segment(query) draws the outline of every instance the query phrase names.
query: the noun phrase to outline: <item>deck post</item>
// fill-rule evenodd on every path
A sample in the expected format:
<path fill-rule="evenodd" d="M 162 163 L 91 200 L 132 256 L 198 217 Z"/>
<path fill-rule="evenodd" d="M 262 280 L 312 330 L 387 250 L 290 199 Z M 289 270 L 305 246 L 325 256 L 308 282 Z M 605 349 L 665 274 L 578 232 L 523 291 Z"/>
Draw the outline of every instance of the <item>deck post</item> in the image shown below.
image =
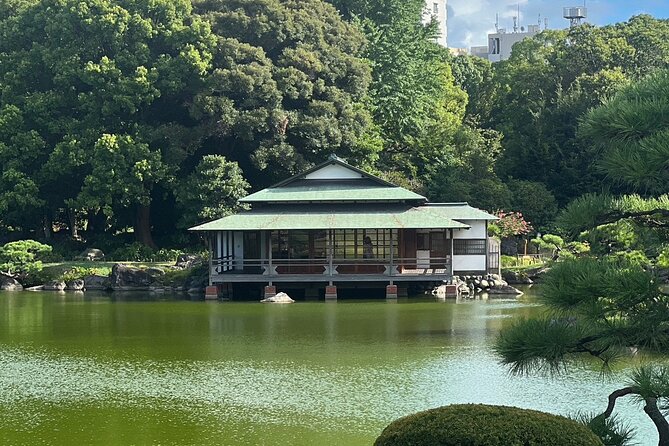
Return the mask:
<path fill-rule="evenodd" d="M 268 245 L 269 249 L 268 256 L 268 274 L 271 278 L 273 270 L 272 259 L 272 249 L 273 251 L 272 244 L 272 232 L 271 230 L 267 232 L 269 236 L 268 239 Z M 270 286 L 272 283 L 270 279 L 270 281 Z"/>
<path fill-rule="evenodd" d="M 277 293 L 276 286 L 272 285 L 271 281 L 268 286 L 265 286 L 264 291 L 264 298 L 267 299 L 276 296 Z"/>
<path fill-rule="evenodd" d="M 209 267 L 208 276 L 208 286 L 212 286 L 213 282 L 212 278 L 213 262 L 213 251 L 212 253 L 213 248 L 212 239 L 210 234 L 207 234 L 208 256 L 208 263 Z"/>
<path fill-rule="evenodd" d="M 453 229 L 449 229 L 450 233 L 450 271 L 449 271 L 451 278 L 454 276 L 454 243 L 453 236 L 454 238 L 454 233 Z"/>
<path fill-rule="evenodd" d="M 393 264 L 394 262 L 394 244 L 393 229 L 390 229 L 390 262 L 389 275 L 392 277 L 394 274 L 394 268 Z M 392 285 L 392 280 L 391 283 Z"/>
<path fill-rule="evenodd" d="M 488 229 L 488 222 L 486 219 L 485 224 L 485 275 L 491 274 L 490 273 L 490 264 L 489 260 L 490 254 L 489 244 Z"/>
<path fill-rule="evenodd" d="M 397 285 L 396 285 L 391 282 L 390 284 L 386 286 L 386 299 L 397 299 L 398 297 L 398 289 Z"/>
<path fill-rule="evenodd" d="M 219 297 L 219 289 L 218 285 L 210 285 L 205 288 L 205 300 L 217 300 Z"/>
<path fill-rule="evenodd" d="M 328 274 L 331 278 L 334 275 L 333 268 L 334 246 L 333 241 L 333 230 L 329 229 L 331 230 L 328 230 Z M 330 282 L 330 285 L 332 285 L 332 282 Z"/>
<path fill-rule="evenodd" d="M 325 299 L 328 300 L 337 300 L 338 296 L 337 295 L 337 288 L 333 283 L 331 280 L 327 286 L 326 285 L 325 292 Z"/>
<path fill-rule="evenodd" d="M 212 273 L 213 269 L 213 246 L 211 234 L 207 234 L 208 256 L 208 263 L 209 267 L 208 278 L 208 285 L 205 289 L 205 300 L 217 300 L 219 296 L 219 290 L 217 285 L 213 285 Z"/>

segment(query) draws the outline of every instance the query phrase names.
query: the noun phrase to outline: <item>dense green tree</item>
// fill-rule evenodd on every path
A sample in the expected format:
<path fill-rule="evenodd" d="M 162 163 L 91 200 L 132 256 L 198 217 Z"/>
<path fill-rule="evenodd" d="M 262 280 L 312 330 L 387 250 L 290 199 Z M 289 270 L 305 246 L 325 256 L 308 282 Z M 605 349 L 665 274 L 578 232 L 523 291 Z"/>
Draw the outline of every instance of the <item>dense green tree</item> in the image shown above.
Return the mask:
<path fill-rule="evenodd" d="M 421 20 L 424 9 L 424 2 L 420 0 L 330 0 L 347 17 L 353 20 L 365 33 L 368 40 L 365 55 L 372 63 L 372 81 L 369 92 L 374 121 L 380 129 L 384 144 L 384 150 L 381 154 L 381 165 L 384 170 L 398 170 L 413 177 L 422 176 L 430 165 L 441 158 L 448 151 L 452 149 L 453 138 L 461 125 L 467 101 L 466 94 L 455 83 L 449 60 L 448 52 L 435 43 L 437 24 L 423 25 Z"/>
<path fill-rule="evenodd" d="M 493 64 L 487 60 L 479 57 L 467 55 L 463 55 L 452 58 L 450 64 L 456 85 L 460 86 L 468 95 L 468 100 L 466 110 L 466 116 L 474 122 L 489 122 L 491 119 L 491 114 L 495 99 L 496 91 L 498 84 L 495 80 Z"/>
<path fill-rule="evenodd" d="M 0 247 L 0 275 L 17 279 L 25 279 L 28 275 L 37 273 L 42 270 L 42 257 L 52 252 L 51 246 L 40 243 L 33 240 L 22 240 L 8 243 Z"/>
<path fill-rule="evenodd" d="M 494 171 L 495 162 L 501 150 L 500 141 L 501 136 L 498 132 L 490 130 L 480 130 L 463 125 L 453 137 L 453 149 L 439 159 L 435 160 L 430 167 L 428 195 L 432 201 L 450 202 L 457 201 L 466 201 L 475 206 L 491 211 L 510 208 L 512 199 L 512 194 L 508 186 L 499 179 Z"/>
<path fill-rule="evenodd" d="M 371 116 L 365 104 L 370 77 L 370 66 L 360 58 L 365 40 L 363 34 L 354 26 L 343 21 L 332 6 L 319 0 L 255 0 L 210 1 L 196 2 L 196 12 L 209 21 L 216 36 L 213 71 L 207 78 L 204 88 L 195 98 L 192 109 L 195 118 L 202 121 L 208 129 L 209 141 L 205 150 L 239 161 L 256 187 L 265 185 L 336 153 L 363 167 L 371 165 L 381 147 L 381 142 L 371 125 Z"/>
<path fill-rule="evenodd" d="M 138 240 L 151 245 L 149 214 L 152 185 L 167 179 L 170 172 L 162 159 L 169 143 L 154 139 L 155 130 L 188 115 L 184 105 L 192 88 L 207 72 L 211 58 L 209 51 L 212 41 L 208 27 L 203 21 L 192 16 L 190 2 L 184 1 L 41 0 L 23 3 L 18 11 L 0 20 L 0 96 L 5 109 L 14 106 L 25 133 L 8 137 L 0 136 L 7 152 L 25 152 L 25 159 L 16 161 L 12 168 L 38 189 L 47 230 L 54 213 L 61 208 L 70 209 L 69 215 L 75 215 L 75 209 L 103 209 L 108 215 L 129 207 L 137 209 L 133 223 Z M 30 215 L 23 215 L 23 225 L 30 225 Z M 31 138 L 30 150 L 26 152 L 26 135 Z M 72 217 L 69 223 L 74 235 L 76 223 Z M 11 166 L 3 163 L 3 177 Z"/>
<path fill-rule="evenodd" d="M 554 196 L 546 187 L 543 183 L 523 180 L 512 180 L 508 182 L 508 186 L 512 195 L 511 202 L 511 208 L 521 210 L 526 218 L 533 224 L 534 228 L 544 232 L 548 226 L 554 219 L 558 211 L 557 203 Z"/>
<path fill-rule="evenodd" d="M 666 67 L 669 60 L 669 46 L 666 37 L 669 33 L 669 21 L 639 15 L 623 23 L 602 27 L 585 25 L 564 31 L 546 31 L 531 39 L 516 44 L 511 59 L 495 65 L 494 81 L 495 85 L 494 104 L 488 121 L 482 123 L 503 132 L 504 151 L 496 169 L 500 177 L 542 182 L 562 205 L 581 194 L 598 190 L 603 176 L 590 165 L 595 157 L 589 140 L 577 136 L 578 121 L 590 109 L 597 106 L 627 84 L 656 69 Z"/>
<path fill-rule="evenodd" d="M 243 176 L 242 172 L 237 163 L 227 161 L 224 157 L 216 155 L 206 155 L 198 164 L 195 169 L 185 180 L 176 192 L 176 199 L 181 211 L 182 217 L 179 223 L 180 227 L 189 227 L 199 222 L 223 217 L 239 209 L 238 200 L 246 195 L 249 185 Z"/>
<path fill-rule="evenodd" d="M 600 167 L 605 171 L 609 179 L 642 192 L 656 195 L 669 192 L 669 170 L 666 165 L 669 157 L 669 71 L 663 70 L 653 74 L 642 81 L 629 86 L 613 98 L 587 115 L 581 127 L 581 133 L 596 145 L 601 151 Z"/>
<path fill-rule="evenodd" d="M 367 95 L 371 67 L 360 57 L 366 39 L 356 27 L 343 21 L 332 6 L 319 0 L 261 1 L 241 0 L 198 2 L 194 12 L 190 1 L 70 0 L 5 0 L 0 2 L 0 227 L 25 234 L 40 231 L 48 238 L 55 221 L 77 237 L 77 230 L 122 232 L 131 226 L 138 241 L 153 246 L 151 212 L 173 221 L 174 197 L 192 184 L 186 182 L 203 173 L 201 161 L 208 155 L 223 156 L 244 166 L 256 188 L 336 153 L 363 167 L 371 167 L 383 143 L 369 111 Z M 235 184 L 245 190 L 246 182 L 231 170 Z M 188 211 L 199 213 L 198 206 L 181 196 L 181 203 L 189 202 Z M 209 206 L 218 210 L 222 202 L 214 200 Z M 162 232 L 171 230 L 161 221 Z"/>

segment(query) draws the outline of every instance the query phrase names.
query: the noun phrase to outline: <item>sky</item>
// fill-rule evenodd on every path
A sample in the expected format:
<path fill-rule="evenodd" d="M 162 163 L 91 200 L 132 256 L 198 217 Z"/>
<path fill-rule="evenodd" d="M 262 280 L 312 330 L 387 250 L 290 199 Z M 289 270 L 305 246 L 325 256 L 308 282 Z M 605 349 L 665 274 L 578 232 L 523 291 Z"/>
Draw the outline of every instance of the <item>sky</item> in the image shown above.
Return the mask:
<path fill-rule="evenodd" d="M 566 28 L 569 23 L 562 16 L 562 6 L 582 6 L 584 0 L 447 0 L 448 14 L 448 47 L 467 48 L 478 45 L 487 45 L 487 34 L 494 31 L 495 15 L 499 13 L 500 28 L 505 28 L 510 32 L 513 27 L 513 18 L 517 13 L 517 5 L 520 5 L 521 26 L 538 23 L 538 15 L 541 14 L 543 27 L 543 18 L 548 18 L 548 27 L 554 29 Z M 634 15 L 645 13 L 661 18 L 669 18 L 669 0 L 585 0 L 588 11 L 587 22 L 599 25 L 625 21 Z"/>

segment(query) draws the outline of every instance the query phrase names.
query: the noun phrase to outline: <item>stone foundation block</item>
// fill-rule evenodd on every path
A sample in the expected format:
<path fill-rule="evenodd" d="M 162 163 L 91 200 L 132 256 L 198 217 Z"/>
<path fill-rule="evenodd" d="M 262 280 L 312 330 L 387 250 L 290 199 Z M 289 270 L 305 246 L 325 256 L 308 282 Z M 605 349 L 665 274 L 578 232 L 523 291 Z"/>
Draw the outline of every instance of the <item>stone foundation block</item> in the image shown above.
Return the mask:
<path fill-rule="evenodd" d="M 218 299 L 219 295 L 219 291 L 218 286 L 214 285 L 210 285 L 212 286 L 207 286 L 205 290 L 205 299 L 208 300 L 214 300 Z"/>
<path fill-rule="evenodd" d="M 264 291 L 264 298 L 267 299 L 276 296 L 277 292 L 277 290 L 276 286 L 265 286 Z"/>
<path fill-rule="evenodd" d="M 337 287 L 332 285 L 328 285 L 325 289 L 325 299 L 328 300 L 333 299 L 337 299 Z"/>

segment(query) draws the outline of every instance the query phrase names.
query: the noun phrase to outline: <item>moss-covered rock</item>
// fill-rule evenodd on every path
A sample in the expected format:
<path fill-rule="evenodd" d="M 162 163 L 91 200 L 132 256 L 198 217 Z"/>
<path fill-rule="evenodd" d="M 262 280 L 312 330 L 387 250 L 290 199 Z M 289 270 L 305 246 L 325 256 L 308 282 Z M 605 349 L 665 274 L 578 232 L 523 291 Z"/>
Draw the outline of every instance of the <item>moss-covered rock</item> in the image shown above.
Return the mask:
<path fill-rule="evenodd" d="M 421 412 L 398 419 L 387 426 L 375 442 L 375 446 L 546 446 L 603 446 L 602 442 L 586 426 L 567 418 L 537 411 L 501 406 L 475 405 L 471 404 L 446 406 Z"/>

